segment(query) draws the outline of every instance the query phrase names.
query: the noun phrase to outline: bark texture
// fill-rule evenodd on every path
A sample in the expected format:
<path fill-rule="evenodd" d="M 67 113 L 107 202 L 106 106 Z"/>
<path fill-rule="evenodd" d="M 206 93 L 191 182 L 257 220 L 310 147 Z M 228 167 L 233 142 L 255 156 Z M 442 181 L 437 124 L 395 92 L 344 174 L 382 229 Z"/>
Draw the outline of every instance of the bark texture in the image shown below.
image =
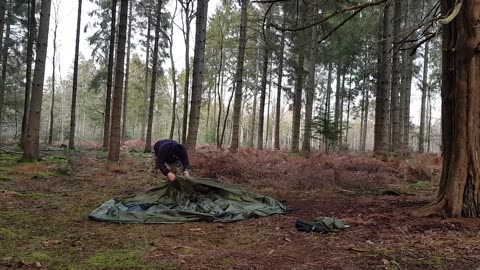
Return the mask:
<path fill-rule="evenodd" d="M 241 20 L 240 29 L 239 48 L 237 60 L 237 64 L 235 78 L 235 93 L 234 104 L 233 119 L 232 140 L 230 148 L 230 152 L 237 152 L 239 145 L 239 131 L 241 114 L 242 94 L 243 81 L 244 63 L 244 59 L 246 43 L 247 21 L 247 16 L 248 0 L 242 0 L 241 5 Z"/>
<path fill-rule="evenodd" d="M 480 0 L 464 0 L 459 13 L 450 23 L 443 26 L 442 59 L 442 86 L 441 90 L 442 100 L 442 143 L 443 165 L 439 191 L 437 199 L 431 204 L 414 212 L 415 216 L 422 216 L 434 214 L 440 214 L 447 217 L 465 217 L 476 218 L 480 217 L 480 107 L 477 103 L 480 99 L 480 57 L 479 53 L 480 35 L 480 30 L 477 26 L 480 15 Z M 442 15 L 447 16 L 456 4 L 455 0 L 441 0 Z"/>
<path fill-rule="evenodd" d="M 77 97 L 78 79 L 78 72 L 79 52 L 79 48 L 81 25 L 82 0 L 78 0 L 78 4 L 77 25 L 75 53 L 74 61 L 73 80 L 72 94 L 71 109 L 70 131 L 69 140 L 69 146 L 68 144 L 69 149 L 75 149 L 75 140 L 76 118 L 76 101 Z"/>
<path fill-rule="evenodd" d="M 123 97 L 124 75 L 125 53 L 127 28 L 128 12 L 128 0 L 121 0 L 118 40 L 116 59 L 115 87 L 113 95 L 113 100 L 111 126 L 109 142 L 109 149 L 108 160 L 113 161 L 118 161 L 120 157 L 121 135 L 121 125 L 122 107 Z"/>
<path fill-rule="evenodd" d="M 208 0 L 198 0 L 197 4 L 196 25 L 194 56 L 192 76 L 192 90 L 191 105 L 189 119 L 188 134 L 186 144 L 186 149 L 195 150 L 200 120 L 201 101 L 203 90 L 202 84 L 203 80 L 205 55 L 206 35 L 206 29 L 208 17 Z"/>
<path fill-rule="evenodd" d="M 47 51 L 49 27 L 51 4 L 51 0 L 42 0 L 41 4 L 40 21 L 36 50 L 36 57 L 34 74 L 32 84 L 31 108 L 30 108 L 26 133 L 24 150 L 22 160 L 35 160 L 39 158 L 39 141 L 40 125 L 44 78 L 45 72 L 45 63 Z"/>

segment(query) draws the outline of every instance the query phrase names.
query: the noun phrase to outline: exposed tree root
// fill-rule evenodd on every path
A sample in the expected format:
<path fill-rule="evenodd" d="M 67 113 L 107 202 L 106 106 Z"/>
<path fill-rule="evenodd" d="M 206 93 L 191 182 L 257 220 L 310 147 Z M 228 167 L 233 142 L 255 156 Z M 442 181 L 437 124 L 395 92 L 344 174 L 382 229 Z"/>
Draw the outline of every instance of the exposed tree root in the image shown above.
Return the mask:
<path fill-rule="evenodd" d="M 442 196 L 437 199 L 433 202 L 428 205 L 421 208 L 413 211 L 411 214 L 415 217 L 426 217 L 434 215 L 441 215 L 442 217 L 446 217 L 447 215 L 445 207 L 446 205 L 446 201 L 445 197 Z"/>

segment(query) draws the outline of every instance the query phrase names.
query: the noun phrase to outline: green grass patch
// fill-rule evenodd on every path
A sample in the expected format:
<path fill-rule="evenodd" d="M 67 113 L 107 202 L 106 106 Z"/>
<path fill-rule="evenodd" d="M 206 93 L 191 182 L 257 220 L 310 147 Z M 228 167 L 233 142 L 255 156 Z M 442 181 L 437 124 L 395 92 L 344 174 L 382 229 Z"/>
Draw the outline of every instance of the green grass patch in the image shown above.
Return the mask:
<path fill-rule="evenodd" d="M 428 191 L 432 189 L 433 187 L 432 183 L 428 181 L 420 181 L 409 185 L 409 188 L 413 190 L 422 191 Z"/>
<path fill-rule="evenodd" d="M 14 179 L 10 176 L 4 175 L 0 170 L 0 183 L 3 182 L 8 182 L 13 180 Z"/>
<path fill-rule="evenodd" d="M 11 177 L 6 175 L 18 164 L 18 163 L 21 157 L 21 156 L 17 154 L 13 154 L 4 152 L 0 152 L 0 182 L 5 181 L 10 181 Z"/>
<path fill-rule="evenodd" d="M 6 240 L 11 239 L 17 236 L 17 234 L 13 231 L 7 228 L 1 228 L 0 226 L 0 239 L 4 239 Z"/>
<path fill-rule="evenodd" d="M 147 267 L 144 259 L 135 252 L 131 251 L 107 251 L 98 253 L 90 257 L 86 262 L 97 269 L 147 269 Z"/>
<path fill-rule="evenodd" d="M 46 194 L 38 193 L 16 193 L 15 196 L 21 198 L 27 198 L 38 199 L 47 197 L 47 195 Z"/>
<path fill-rule="evenodd" d="M 0 211 L 0 218 L 1 216 L 3 220 L 10 220 L 8 221 L 22 224 L 20 223 L 32 223 L 32 224 L 41 220 L 46 219 L 45 217 L 39 217 L 37 214 L 28 212 L 27 211 L 23 212 L 9 211 Z"/>
<path fill-rule="evenodd" d="M 423 264 L 426 266 L 430 266 L 432 267 L 437 266 L 441 266 L 445 265 L 446 262 L 444 258 L 439 256 L 434 256 L 427 260 L 423 260 Z"/>
<path fill-rule="evenodd" d="M 235 265 L 235 261 L 233 259 L 229 258 L 223 258 L 222 260 L 222 264 L 226 266 L 233 266 Z"/>
<path fill-rule="evenodd" d="M 29 253 L 23 254 L 18 255 L 19 261 L 30 262 L 39 262 L 43 264 L 52 262 L 54 261 L 54 257 L 52 257 L 52 255 L 44 251 L 34 251 Z"/>

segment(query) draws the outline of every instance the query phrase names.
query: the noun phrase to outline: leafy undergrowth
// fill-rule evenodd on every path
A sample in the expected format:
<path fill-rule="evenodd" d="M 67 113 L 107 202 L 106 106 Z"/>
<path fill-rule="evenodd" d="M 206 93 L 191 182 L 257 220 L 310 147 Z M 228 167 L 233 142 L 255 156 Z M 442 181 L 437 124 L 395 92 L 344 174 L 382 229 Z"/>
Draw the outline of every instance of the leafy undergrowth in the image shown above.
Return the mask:
<path fill-rule="evenodd" d="M 469 219 L 412 218 L 408 213 L 432 200 L 435 190 L 435 184 L 441 161 L 438 157 L 426 155 L 382 161 L 368 155 L 352 154 L 327 155 L 319 154 L 307 159 L 279 151 L 257 151 L 245 149 L 234 155 L 209 147 L 204 147 L 191 154 L 194 175 L 212 177 L 239 184 L 249 189 L 276 197 L 293 210 L 287 214 L 225 224 L 200 222 L 160 225 L 116 224 L 90 221 L 87 217 L 91 211 L 110 198 L 144 190 L 159 185 L 160 179 L 150 174 L 151 156 L 137 151 L 128 151 L 119 163 L 107 162 L 105 152 L 93 151 L 80 151 L 63 158 L 69 166 L 68 174 L 48 173 L 57 169 L 44 159 L 36 165 L 17 163 L 17 157 L 1 159 L 0 167 L 10 180 L 0 182 L 0 268 L 15 269 L 288 269 L 475 269 L 480 259 L 480 221 Z M 343 219 L 351 227 L 344 231 L 328 234 L 305 234 L 295 230 L 294 223 L 296 219 L 310 220 L 320 216 L 331 216 Z"/>

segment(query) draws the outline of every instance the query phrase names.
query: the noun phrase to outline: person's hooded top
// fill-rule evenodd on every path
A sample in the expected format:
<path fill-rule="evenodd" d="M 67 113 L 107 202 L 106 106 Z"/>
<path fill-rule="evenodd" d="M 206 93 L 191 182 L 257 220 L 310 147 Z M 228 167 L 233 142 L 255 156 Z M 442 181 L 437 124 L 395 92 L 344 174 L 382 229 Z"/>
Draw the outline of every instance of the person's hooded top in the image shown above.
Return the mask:
<path fill-rule="evenodd" d="M 179 159 L 183 166 L 184 170 L 190 169 L 190 166 L 186 150 L 183 145 L 179 144 L 177 141 L 165 139 L 166 140 L 161 140 L 155 143 L 154 147 L 154 151 L 156 156 L 156 162 L 157 168 L 159 168 L 162 173 L 166 176 L 170 171 L 166 166 L 166 162 L 168 164 L 176 163 Z"/>

